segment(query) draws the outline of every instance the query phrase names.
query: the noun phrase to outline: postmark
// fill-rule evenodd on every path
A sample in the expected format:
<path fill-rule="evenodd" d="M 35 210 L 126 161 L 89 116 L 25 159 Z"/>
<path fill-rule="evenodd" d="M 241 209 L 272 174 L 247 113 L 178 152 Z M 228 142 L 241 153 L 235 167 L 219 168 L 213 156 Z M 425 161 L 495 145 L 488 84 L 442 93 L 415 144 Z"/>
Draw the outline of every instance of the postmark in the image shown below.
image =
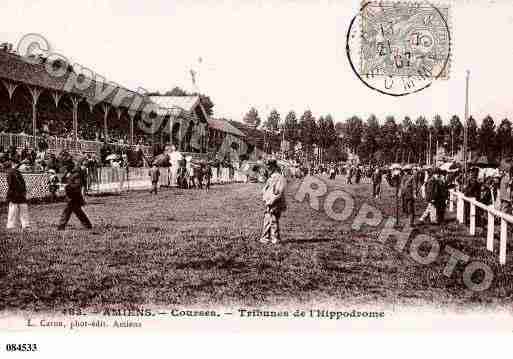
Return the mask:
<path fill-rule="evenodd" d="M 448 80 L 450 72 L 451 50 L 452 42 L 449 21 L 450 9 L 448 5 L 433 5 L 427 2 L 414 3 L 410 2 L 395 2 L 395 3 L 371 1 L 363 4 L 358 13 L 351 21 L 347 34 L 346 51 L 348 59 L 353 71 L 362 82 L 370 88 L 384 94 L 395 96 L 402 96 L 418 92 L 430 86 L 436 80 Z"/>

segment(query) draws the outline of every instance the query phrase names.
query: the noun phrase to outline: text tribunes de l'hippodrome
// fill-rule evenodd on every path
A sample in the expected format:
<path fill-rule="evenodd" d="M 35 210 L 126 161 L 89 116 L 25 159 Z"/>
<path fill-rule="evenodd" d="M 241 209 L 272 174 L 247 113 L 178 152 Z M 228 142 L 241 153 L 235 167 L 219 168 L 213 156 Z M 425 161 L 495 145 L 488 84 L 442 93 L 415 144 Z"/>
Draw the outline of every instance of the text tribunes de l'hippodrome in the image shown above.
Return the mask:
<path fill-rule="evenodd" d="M 301 310 L 276 310 L 254 309 L 247 309 L 241 308 L 236 311 L 239 317 L 243 318 L 262 317 L 301 317 L 320 318 L 333 319 L 356 318 L 383 318 L 386 314 L 381 311 L 364 311 L 354 310 L 338 311 L 317 309 Z M 105 309 L 98 313 L 104 316 L 137 317 L 146 317 L 155 316 L 163 313 L 154 311 L 150 309 Z M 221 313 L 214 310 L 200 310 L 172 309 L 164 313 L 174 317 L 220 317 Z M 236 313 L 223 313 L 225 314 L 234 314 Z"/>

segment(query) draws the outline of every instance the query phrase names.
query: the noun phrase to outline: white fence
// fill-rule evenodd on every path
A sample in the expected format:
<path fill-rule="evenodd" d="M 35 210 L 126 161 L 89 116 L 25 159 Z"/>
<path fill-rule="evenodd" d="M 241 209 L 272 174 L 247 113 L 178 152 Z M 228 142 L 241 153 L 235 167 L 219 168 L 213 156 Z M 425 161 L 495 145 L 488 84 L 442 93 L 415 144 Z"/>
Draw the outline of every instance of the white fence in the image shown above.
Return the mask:
<path fill-rule="evenodd" d="M 212 168 L 212 173 L 211 184 L 237 183 L 247 182 L 247 176 L 241 172 L 235 170 L 230 177 L 230 169 L 221 167 L 219 169 L 215 168 Z M 159 186 L 176 186 L 176 173 L 174 172 L 172 167 L 168 168 L 160 168 L 160 173 L 161 175 L 159 181 Z M 148 177 L 148 169 L 146 169 L 144 176 Z"/>
<path fill-rule="evenodd" d="M 487 227 L 486 244 L 487 250 L 493 252 L 494 248 L 495 226 L 495 220 L 500 218 L 499 261 L 502 266 L 506 263 L 507 240 L 508 232 L 508 224 L 513 224 L 513 216 L 495 209 L 492 204 L 489 206 L 479 202 L 474 198 L 465 197 L 463 193 L 450 190 L 449 211 L 454 211 L 454 205 L 456 202 L 456 215 L 458 222 L 462 224 L 465 223 L 465 202 L 470 206 L 469 217 L 469 232 L 473 237 L 476 233 L 476 208 L 479 208 L 487 213 Z"/>
<path fill-rule="evenodd" d="M 104 167 L 96 169 L 94 173 L 87 173 L 89 191 L 101 193 L 148 189 L 152 188 L 148 168 L 127 168 L 120 168 Z M 50 195 L 48 183 L 49 179 L 49 175 L 45 173 L 24 173 L 27 189 L 27 197 L 30 199 L 41 199 L 46 198 Z M 217 169 L 212 169 L 213 176 L 211 180 L 211 184 L 236 183 L 247 182 L 247 178 L 245 174 L 235 170 L 231 176 L 228 168 L 223 168 Z M 160 168 L 161 175 L 159 182 L 159 186 L 163 186 L 172 187 L 176 186 L 176 178 L 173 178 L 170 168 Z M 0 203 L 5 201 L 7 190 L 6 172 L 0 172 Z M 62 186 L 59 194 L 63 195 Z"/>
<path fill-rule="evenodd" d="M 103 145 L 103 143 L 98 141 L 89 141 L 80 139 L 76 141 L 70 138 L 64 138 L 53 136 L 47 136 L 45 137 L 36 137 L 36 142 L 43 139 L 48 145 L 49 150 L 52 152 L 56 152 L 62 149 L 66 149 L 71 152 L 98 152 Z M 34 146 L 34 140 L 33 136 L 24 134 L 0 133 L 0 146 L 6 149 L 10 146 L 13 146 L 17 148 L 30 147 Z M 129 148 L 129 145 L 123 144 L 111 143 L 108 145 L 125 149 Z M 151 154 L 151 146 L 141 146 L 143 152 L 147 155 Z"/>

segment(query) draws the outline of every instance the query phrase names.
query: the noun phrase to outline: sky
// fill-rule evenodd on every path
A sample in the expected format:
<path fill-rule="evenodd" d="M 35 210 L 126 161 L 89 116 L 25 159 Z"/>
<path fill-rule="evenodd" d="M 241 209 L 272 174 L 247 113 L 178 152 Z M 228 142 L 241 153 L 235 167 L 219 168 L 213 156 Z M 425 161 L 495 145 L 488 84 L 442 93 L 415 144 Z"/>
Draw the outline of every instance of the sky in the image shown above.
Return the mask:
<path fill-rule="evenodd" d="M 510 88 L 513 81 L 513 48 L 509 39 L 513 31 L 513 1 L 465 0 L 437 1 L 451 5 L 451 34 L 453 41 L 449 80 L 435 81 L 431 87 L 416 94 L 395 98 L 374 92 L 361 83 L 351 70 L 345 52 L 346 31 L 359 6 L 357 0 L 321 1 L 308 0 L 286 1 L 218 1 L 196 0 L 181 1 L 163 0 L 133 1 L 109 0 L 2 0 L 0 41 L 16 43 L 27 33 L 40 33 L 51 45 L 51 49 L 113 81 L 134 90 L 140 87 L 150 91 L 165 91 L 176 86 L 192 91 L 197 89 L 192 84 L 190 70 L 196 70 L 197 88 L 211 97 L 215 105 L 214 116 L 241 120 L 250 107 L 255 106 L 263 119 L 275 107 L 283 117 L 292 109 L 299 116 L 308 108 L 317 116 L 330 113 L 336 121 L 343 121 L 355 114 L 365 119 L 373 112 L 382 121 L 388 114 L 400 119 L 407 115 L 414 118 L 423 115 L 430 119 L 439 113 L 446 123 L 453 114 L 464 117 L 465 101 L 465 71 L 470 69 L 470 111 L 479 123 L 489 113 L 498 124 L 505 116 L 513 121 L 513 102 Z"/>

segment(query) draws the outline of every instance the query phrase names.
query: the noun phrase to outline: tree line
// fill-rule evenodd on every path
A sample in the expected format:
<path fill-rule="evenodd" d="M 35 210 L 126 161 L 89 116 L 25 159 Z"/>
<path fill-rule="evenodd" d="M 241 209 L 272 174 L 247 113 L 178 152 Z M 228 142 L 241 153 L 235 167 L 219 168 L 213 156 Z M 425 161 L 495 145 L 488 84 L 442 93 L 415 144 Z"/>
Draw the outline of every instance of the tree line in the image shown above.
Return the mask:
<path fill-rule="evenodd" d="M 272 109 L 265 121 L 263 123 L 257 110 L 253 107 L 249 111 L 243 118 L 243 122 L 248 125 L 257 128 L 259 127 L 266 132 L 266 143 L 264 147 L 268 152 L 277 152 L 281 151 L 282 139 L 288 143 L 288 154 L 292 156 L 297 144 L 300 143 L 302 153 L 309 159 L 315 158 L 327 161 L 346 161 L 347 155 L 343 149 L 343 143 L 338 135 L 334 120 L 331 114 L 322 115 L 317 118 L 315 118 L 310 110 L 307 110 L 298 118 L 295 111 L 289 111 L 283 119 L 276 109 Z"/>
<path fill-rule="evenodd" d="M 464 126 L 457 114 L 445 120 L 438 114 L 430 121 L 424 116 L 419 116 L 415 120 L 408 116 L 399 121 L 393 116 L 386 116 L 382 122 L 374 115 L 370 115 L 365 121 L 355 115 L 344 121 L 335 123 L 333 117 L 329 114 L 315 118 L 310 110 L 306 110 L 298 119 L 295 111 L 289 111 L 283 120 L 278 111 L 273 109 L 263 123 L 256 108 L 251 108 L 243 118 L 243 122 L 256 128 L 260 128 L 271 134 L 271 147 L 268 152 L 280 152 L 281 140 L 285 139 L 293 147 L 300 141 L 305 155 L 310 158 L 315 157 L 328 161 L 343 161 L 347 159 L 346 150 L 359 156 L 360 161 L 367 163 L 390 163 L 394 162 L 413 163 L 426 163 L 437 154 L 437 149 L 443 149 L 446 155 L 452 157 L 459 154 L 463 146 Z M 482 121 L 480 127 L 472 116 L 468 120 L 468 146 L 473 158 L 484 156 L 492 163 L 510 159 L 513 154 L 512 122 L 504 118 L 497 127 L 493 118 L 488 115 Z"/>
<path fill-rule="evenodd" d="M 459 154 L 463 147 L 464 135 L 464 126 L 458 115 L 453 115 L 445 125 L 441 115 L 435 115 L 430 124 L 425 116 L 419 116 L 415 121 L 407 116 L 398 124 L 393 116 L 387 116 L 381 126 L 375 115 L 371 115 L 365 122 L 357 116 L 353 116 L 339 126 L 345 142 L 351 151 L 359 155 L 360 159 L 367 162 L 387 163 L 394 162 L 425 163 L 437 153 L 437 149 L 445 149 L 445 154 L 451 157 Z M 479 128 L 474 117 L 469 117 L 467 124 L 468 132 L 468 148 L 474 158 L 485 156 L 489 162 L 496 162 L 509 159 L 512 154 L 511 145 L 513 144 L 512 123 L 507 119 L 503 119 L 497 127 L 492 117 L 488 115 L 483 120 Z"/>

